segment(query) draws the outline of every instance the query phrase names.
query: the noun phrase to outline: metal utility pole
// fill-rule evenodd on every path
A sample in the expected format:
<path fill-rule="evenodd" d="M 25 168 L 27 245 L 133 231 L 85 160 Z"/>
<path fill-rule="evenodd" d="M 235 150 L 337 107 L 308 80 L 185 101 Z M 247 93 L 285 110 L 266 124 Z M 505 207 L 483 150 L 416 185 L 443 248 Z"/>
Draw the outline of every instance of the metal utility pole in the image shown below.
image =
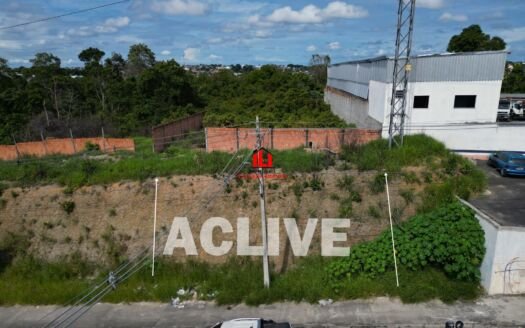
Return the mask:
<path fill-rule="evenodd" d="M 414 16 L 415 14 L 415 0 L 399 0 L 398 11 L 396 46 L 393 73 L 391 101 L 391 108 L 389 128 L 389 147 L 391 148 L 394 143 L 399 146 L 403 146 L 407 99 L 407 90 L 409 74 L 412 68 L 410 61 L 412 42 Z"/>
<path fill-rule="evenodd" d="M 263 263 L 264 285 L 265 288 L 269 288 L 270 283 L 269 270 L 268 247 L 267 228 L 267 224 L 265 208 L 265 194 L 264 177 L 264 173 L 263 168 L 259 167 L 258 169 L 259 183 L 260 201 L 262 229 L 263 255 Z M 262 147 L 262 137 L 260 132 L 260 128 L 259 119 L 257 115 L 256 120 L 256 134 L 257 138 L 256 151 L 260 150 Z"/>

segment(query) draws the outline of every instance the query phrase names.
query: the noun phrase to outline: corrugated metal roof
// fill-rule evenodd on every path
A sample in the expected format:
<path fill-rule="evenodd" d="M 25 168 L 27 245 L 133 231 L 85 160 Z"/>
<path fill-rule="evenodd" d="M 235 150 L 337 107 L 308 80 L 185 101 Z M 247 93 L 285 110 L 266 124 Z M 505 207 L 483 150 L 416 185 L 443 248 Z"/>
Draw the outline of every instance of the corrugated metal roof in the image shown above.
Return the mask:
<path fill-rule="evenodd" d="M 417 56 L 411 58 L 412 68 L 409 78 L 409 82 L 435 82 L 458 81 L 491 81 L 503 79 L 507 54 L 506 50 L 485 52 L 461 53 Z M 368 86 L 370 81 L 391 82 L 393 73 L 393 58 L 378 57 L 371 59 L 334 64 L 328 67 L 328 86 L 334 87 L 366 99 L 368 98 Z"/>

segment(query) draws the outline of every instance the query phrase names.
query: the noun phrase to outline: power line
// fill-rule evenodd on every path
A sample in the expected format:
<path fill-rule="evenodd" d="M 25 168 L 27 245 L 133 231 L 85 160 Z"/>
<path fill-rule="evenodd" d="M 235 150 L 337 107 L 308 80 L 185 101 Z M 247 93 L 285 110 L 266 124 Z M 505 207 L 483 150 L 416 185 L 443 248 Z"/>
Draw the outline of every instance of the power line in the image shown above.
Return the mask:
<path fill-rule="evenodd" d="M 32 24 L 51 20 L 67 16 L 69 16 L 81 13 L 98 9 L 111 6 L 130 1 L 128 0 L 121 0 L 119 1 L 118 1 L 106 4 L 88 8 L 67 13 L 59 15 L 48 17 L 36 20 L 26 22 L 13 25 L 9 26 L 0 27 L 0 30 L 5 30 L 9 29 L 28 25 Z"/>

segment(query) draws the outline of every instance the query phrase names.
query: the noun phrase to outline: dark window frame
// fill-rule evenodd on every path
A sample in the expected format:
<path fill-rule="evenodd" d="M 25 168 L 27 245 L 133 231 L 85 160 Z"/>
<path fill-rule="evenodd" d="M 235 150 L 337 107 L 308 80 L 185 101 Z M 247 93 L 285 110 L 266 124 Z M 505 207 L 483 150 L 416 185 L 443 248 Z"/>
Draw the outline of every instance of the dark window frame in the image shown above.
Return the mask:
<path fill-rule="evenodd" d="M 429 107 L 429 95 L 415 95 L 413 99 L 413 108 L 416 109 L 428 109 Z M 418 103 L 420 102 L 416 102 L 416 98 L 419 98 L 420 100 L 421 101 L 423 101 L 423 104 Z M 420 99 L 426 98 L 427 99 L 423 100 Z M 425 105 L 423 106 L 424 103 Z"/>
<path fill-rule="evenodd" d="M 460 108 L 458 109 L 464 108 L 473 109 L 471 108 L 476 108 L 477 99 L 477 95 L 455 95 L 454 104 L 454 108 Z"/>

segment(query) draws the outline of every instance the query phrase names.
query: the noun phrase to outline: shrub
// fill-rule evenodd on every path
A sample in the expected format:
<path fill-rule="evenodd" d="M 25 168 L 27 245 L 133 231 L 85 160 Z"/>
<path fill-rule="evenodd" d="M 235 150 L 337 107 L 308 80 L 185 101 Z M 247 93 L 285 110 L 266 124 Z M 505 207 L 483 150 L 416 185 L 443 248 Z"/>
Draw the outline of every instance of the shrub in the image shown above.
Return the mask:
<path fill-rule="evenodd" d="M 381 217 L 381 213 L 378 207 L 374 206 L 375 205 L 370 205 L 368 208 L 368 215 L 372 217 L 377 219 Z"/>
<path fill-rule="evenodd" d="M 360 203 L 362 200 L 361 196 L 357 191 L 353 191 L 350 193 L 350 197 L 353 202 L 355 202 Z"/>
<path fill-rule="evenodd" d="M 407 171 L 403 171 L 402 174 L 401 174 L 407 184 L 413 184 L 415 183 L 420 184 L 421 181 L 420 181 L 415 172 Z"/>
<path fill-rule="evenodd" d="M 85 143 L 85 151 L 90 152 L 96 152 L 100 151 L 100 146 L 97 144 L 92 143 L 92 142 L 89 141 Z"/>
<path fill-rule="evenodd" d="M 5 208 L 7 204 L 7 200 L 3 198 L 0 198 L 0 209 L 1 209 Z"/>
<path fill-rule="evenodd" d="M 345 176 L 337 181 L 337 187 L 341 189 L 342 190 L 349 191 L 349 192 L 353 190 L 353 187 L 354 179 L 352 176 L 346 175 Z"/>
<path fill-rule="evenodd" d="M 425 135 L 412 135 L 405 137 L 403 147 L 396 147 L 389 150 L 388 141 L 384 139 L 376 140 L 363 145 L 350 147 L 350 146 L 343 147 L 340 157 L 344 160 L 357 164 L 357 168 L 361 171 L 376 170 L 385 170 L 390 173 L 400 172 L 402 167 L 413 165 L 418 165 L 424 160 L 433 156 L 442 156 L 448 153 L 444 145 L 432 138 Z"/>
<path fill-rule="evenodd" d="M 484 233 L 472 210 L 457 202 L 453 202 L 430 213 L 415 216 L 394 229 L 398 260 L 399 265 L 412 270 L 421 270 L 426 267 L 431 266 L 439 267 L 455 279 L 479 282 L 480 274 L 479 267 L 483 259 L 485 251 L 484 244 Z M 373 277 L 384 273 L 393 267 L 392 250 L 390 231 L 386 230 L 373 241 L 360 244 L 353 247 L 349 256 L 335 261 L 327 268 L 333 287 L 337 287 L 340 283 L 354 274 L 363 274 Z"/>
<path fill-rule="evenodd" d="M 109 216 L 111 217 L 115 217 L 117 214 L 116 210 L 113 208 L 109 210 Z"/>
<path fill-rule="evenodd" d="M 3 193 L 7 188 L 8 190 L 8 185 L 4 183 L 0 182 L 0 195 L 1 197 Z"/>
<path fill-rule="evenodd" d="M 353 209 L 352 198 L 350 197 L 348 197 L 341 200 L 339 208 L 339 216 L 343 218 L 348 218 L 351 216 Z"/>
<path fill-rule="evenodd" d="M 16 199 L 19 195 L 20 194 L 12 190 L 11 193 L 12 198 Z"/>
<path fill-rule="evenodd" d="M 299 202 L 302 196 L 304 189 L 303 185 L 301 183 L 297 182 L 296 182 L 292 185 L 292 189 L 294 193 L 294 194 L 296 197 L 298 202 Z"/>
<path fill-rule="evenodd" d="M 377 194 L 385 191 L 385 178 L 384 174 L 379 173 L 375 175 L 373 179 L 369 184 L 370 189 L 372 193 Z"/>
<path fill-rule="evenodd" d="M 311 181 L 309 183 L 310 188 L 314 191 L 319 191 L 323 188 L 324 184 L 320 179 L 318 175 L 316 174 L 314 174 Z"/>
<path fill-rule="evenodd" d="M 71 201 L 64 201 L 66 202 L 62 202 L 61 205 L 62 208 L 68 215 L 72 213 L 74 210 L 76 206 L 75 202 Z"/>
<path fill-rule="evenodd" d="M 410 204 L 413 203 L 415 196 L 414 191 L 415 190 L 411 189 L 400 190 L 400 196 L 405 200 L 406 204 Z"/>

